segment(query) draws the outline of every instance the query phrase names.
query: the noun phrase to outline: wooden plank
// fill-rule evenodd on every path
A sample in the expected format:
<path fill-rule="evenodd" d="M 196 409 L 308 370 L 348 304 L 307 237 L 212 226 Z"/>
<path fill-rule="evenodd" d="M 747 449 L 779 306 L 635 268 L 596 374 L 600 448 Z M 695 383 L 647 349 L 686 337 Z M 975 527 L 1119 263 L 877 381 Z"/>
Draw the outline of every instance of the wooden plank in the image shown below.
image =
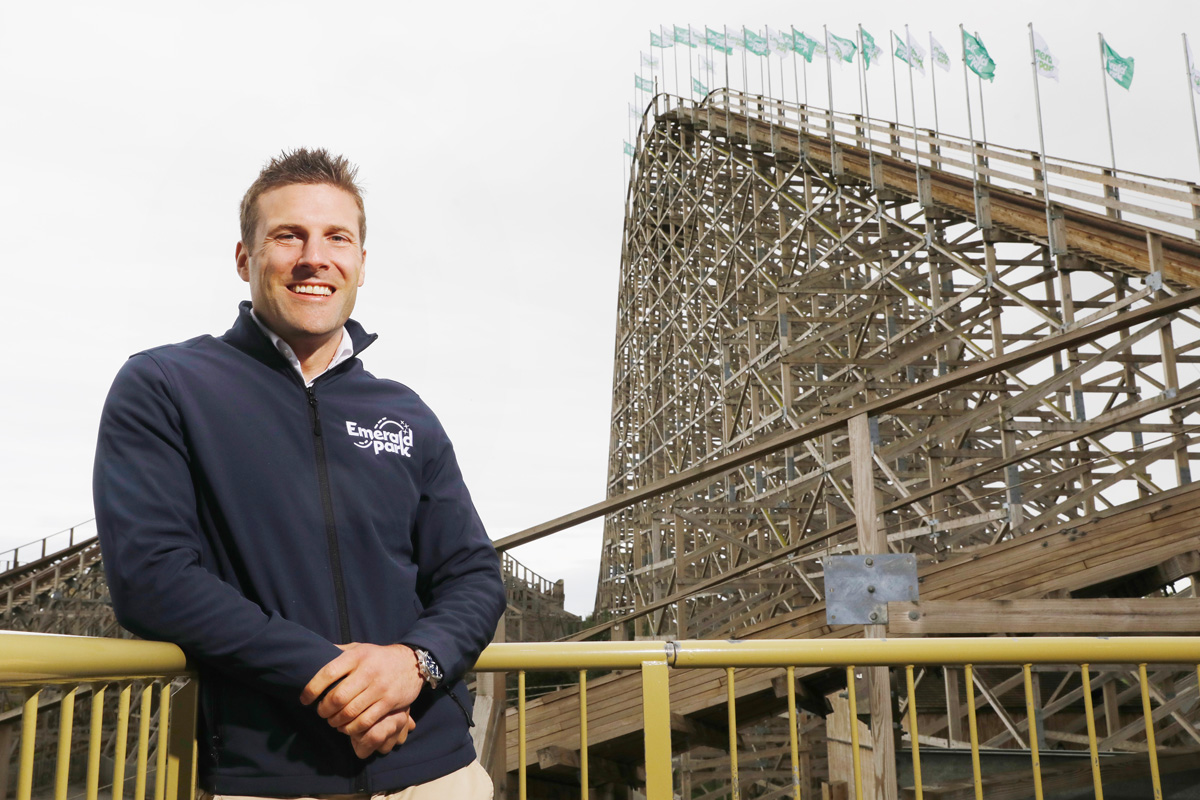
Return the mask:
<path fill-rule="evenodd" d="M 898 602 L 888 604 L 888 634 L 913 636 L 946 634 L 1031 633 L 1102 634 L 1110 633 L 1187 634 L 1200 633 L 1200 599 L 1184 598 L 1097 598 L 1089 599 L 1017 599 Z"/>

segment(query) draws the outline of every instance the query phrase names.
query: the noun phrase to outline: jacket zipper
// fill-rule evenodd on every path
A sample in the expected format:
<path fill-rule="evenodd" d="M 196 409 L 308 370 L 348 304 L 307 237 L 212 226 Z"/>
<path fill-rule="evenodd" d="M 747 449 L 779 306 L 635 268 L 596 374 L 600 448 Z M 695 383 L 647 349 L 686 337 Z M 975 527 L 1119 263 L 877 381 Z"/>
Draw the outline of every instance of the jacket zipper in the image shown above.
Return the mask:
<path fill-rule="evenodd" d="M 475 727 L 475 723 L 465 707 L 453 692 L 449 686 L 442 685 L 446 692 L 463 714 L 470 728 Z"/>
<path fill-rule="evenodd" d="M 305 388 L 313 431 L 318 481 L 323 509 L 329 559 L 334 586 L 339 623 L 339 632 L 342 643 L 350 643 L 352 636 L 345 587 L 345 581 L 337 534 L 323 437 L 320 423 L 318 401 L 313 386 Z M 368 788 L 368 779 L 364 769 L 354 777 L 354 793 L 365 793 Z M 361 764 L 354 762 L 351 768 L 361 768 Z"/>

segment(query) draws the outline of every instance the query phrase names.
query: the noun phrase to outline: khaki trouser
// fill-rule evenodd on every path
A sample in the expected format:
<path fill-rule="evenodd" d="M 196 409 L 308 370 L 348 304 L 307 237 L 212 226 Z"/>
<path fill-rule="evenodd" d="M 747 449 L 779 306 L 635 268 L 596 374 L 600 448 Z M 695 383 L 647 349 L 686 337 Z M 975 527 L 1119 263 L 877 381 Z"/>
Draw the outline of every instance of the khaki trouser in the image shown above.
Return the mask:
<path fill-rule="evenodd" d="M 260 798 L 243 796 L 211 795 L 203 790 L 197 791 L 197 800 L 482 800 L 493 800 L 493 788 L 490 776 L 476 759 L 467 766 L 440 778 L 392 793 L 362 794 L 338 794 L 277 798 Z"/>

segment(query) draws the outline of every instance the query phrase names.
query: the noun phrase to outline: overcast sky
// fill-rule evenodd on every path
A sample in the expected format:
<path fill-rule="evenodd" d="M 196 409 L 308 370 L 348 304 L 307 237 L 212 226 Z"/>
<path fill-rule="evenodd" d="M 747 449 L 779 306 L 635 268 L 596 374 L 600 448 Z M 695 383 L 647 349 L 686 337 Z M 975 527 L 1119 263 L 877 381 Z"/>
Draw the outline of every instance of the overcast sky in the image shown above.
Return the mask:
<path fill-rule="evenodd" d="M 0 3 L 0 133 L 6 165 L 0 187 L 0 208 L 15 234 L 6 247 L 10 286 L 5 318 L 11 359 L 0 375 L 0 550 L 91 518 L 90 478 L 97 420 L 110 381 L 126 356 L 143 348 L 226 330 L 247 290 L 234 271 L 238 200 L 266 158 L 286 147 L 326 146 L 358 162 L 367 191 L 369 272 L 354 316 L 381 338 L 363 356 L 369 371 L 410 384 L 438 413 L 451 436 L 485 524 L 498 538 L 604 497 L 616 301 L 627 162 L 623 154 L 640 55 L 658 24 L 779 26 L 851 36 L 860 21 L 883 46 L 889 28 L 909 29 L 923 43 L 931 30 L 956 59 L 953 73 L 937 73 L 941 129 L 967 135 L 956 25 L 979 31 L 997 64 L 996 82 L 983 88 L 989 140 L 1036 149 L 1026 23 L 1033 21 L 1063 64 L 1060 84 L 1042 82 L 1049 154 L 1104 164 L 1108 159 L 1096 35 L 1102 30 L 1119 54 L 1137 59 L 1132 90 L 1110 86 L 1119 167 L 1198 181 L 1180 33 L 1200 40 L 1200 3 L 1178 2 L 739 2 L 476 3 L 126 2 Z M 534 570 L 567 583 L 568 608 L 590 612 L 598 567 L 600 524 L 592 523 L 513 553 Z M 872 116 L 892 117 L 891 79 L 885 66 L 868 74 Z M 859 110 L 854 72 L 834 73 L 834 101 L 839 111 Z M 917 77 L 917 123 L 933 126 L 929 84 Z M 825 67 L 808 67 L 809 102 L 825 105 Z M 905 78 L 901 72 L 900 120 L 909 121 Z"/>

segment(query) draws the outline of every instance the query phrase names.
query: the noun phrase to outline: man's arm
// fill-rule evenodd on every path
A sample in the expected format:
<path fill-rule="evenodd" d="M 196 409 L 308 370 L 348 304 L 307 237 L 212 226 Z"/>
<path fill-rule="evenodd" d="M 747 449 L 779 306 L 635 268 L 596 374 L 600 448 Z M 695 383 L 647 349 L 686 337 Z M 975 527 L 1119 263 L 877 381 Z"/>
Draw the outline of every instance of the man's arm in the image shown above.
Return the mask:
<path fill-rule="evenodd" d="M 404 637 L 404 644 L 381 647 L 360 644 L 321 669 L 305 689 L 301 700 L 311 702 L 329 689 L 317 707 L 320 714 L 333 726 L 352 736 L 358 751 L 360 740 L 390 748 L 396 723 L 395 712 L 406 712 L 422 687 L 410 647 L 426 648 L 437 661 L 449 686 L 468 670 L 490 640 L 507 601 L 498 558 L 471 501 L 449 443 L 443 436 L 443 446 L 423 470 L 423 487 L 413 534 L 414 560 L 418 567 L 418 590 L 426 606 L 415 625 Z"/>
<path fill-rule="evenodd" d="M 196 497 L 181 420 L 169 380 L 152 356 L 142 354 L 129 359 L 118 374 L 102 413 L 94 473 L 94 499 L 103 559 L 116 616 L 123 626 L 143 638 L 174 642 L 189 655 L 293 702 L 313 675 L 341 653 L 336 646 L 319 635 L 276 614 L 268 614 L 233 587 L 200 565 L 201 537 Z"/>

